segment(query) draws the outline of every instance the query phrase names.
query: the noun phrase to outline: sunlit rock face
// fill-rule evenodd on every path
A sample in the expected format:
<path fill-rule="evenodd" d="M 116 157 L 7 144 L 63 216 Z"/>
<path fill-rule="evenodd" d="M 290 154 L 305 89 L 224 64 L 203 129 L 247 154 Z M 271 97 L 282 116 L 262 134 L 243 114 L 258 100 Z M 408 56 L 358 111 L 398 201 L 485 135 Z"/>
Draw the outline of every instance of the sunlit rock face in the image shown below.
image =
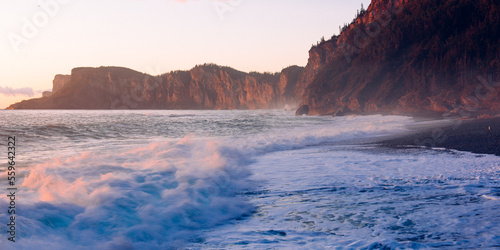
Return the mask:
<path fill-rule="evenodd" d="M 9 108 L 20 109 L 257 109 L 280 108 L 287 106 L 296 107 L 300 100 L 296 93 L 301 93 L 297 89 L 297 81 L 303 68 L 296 66 L 292 66 L 285 69 L 280 73 L 271 74 L 249 73 L 241 72 L 231 68 L 208 64 L 209 65 L 198 66 L 189 71 L 177 71 L 158 76 L 147 75 L 130 69 L 117 67 L 83 68 L 74 68 L 70 76 L 59 75 L 55 77 L 53 94 L 50 98 L 34 99 L 14 104 Z"/>
<path fill-rule="evenodd" d="M 57 75 L 56 75 L 53 81 L 53 87 L 52 92 L 57 92 L 61 89 L 71 80 L 71 76 L 69 75 L 63 75 L 59 74 Z"/>
<path fill-rule="evenodd" d="M 311 48 L 309 61 L 298 83 L 305 89 L 301 106 L 307 106 L 309 115 L 330 115 L 377 112 L 402 114 L 409 113 L 425 113 L 467 116 L 495 115 L 500 112 L 500 29 L 500 2 L 492 0 L 480 1 L 456 1 L 450 0 L 440 1 L 374 0 L 366 11 L 361 11 L 358 16 L 351 24 L 343 27 L 342 34 Z"/>

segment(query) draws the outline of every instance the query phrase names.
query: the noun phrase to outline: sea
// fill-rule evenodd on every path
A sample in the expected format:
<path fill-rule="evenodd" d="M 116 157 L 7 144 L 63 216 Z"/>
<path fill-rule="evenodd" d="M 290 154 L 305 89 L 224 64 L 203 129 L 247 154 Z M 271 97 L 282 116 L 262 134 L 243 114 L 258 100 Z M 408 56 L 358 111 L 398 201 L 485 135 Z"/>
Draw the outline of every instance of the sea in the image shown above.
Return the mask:
<path fill-rule="evenodd" d="M 418 147 L 389 148 L 378 144 L 380 140 L 410 133 L 417 127 L 429 127 L 443 122 L 400 116 L 294 116 L 293 112 L 280 110 L 224 111 L 117 110 L 113 111 L 25 110 L 1 110 L 0 115 L 0 198 L 0 249 L 319 249 L 500 249 L 500 157 L 492 155 L 476 154 L 440 148 Z M 15 137 L 16 196 L 15 242 L 9 241 L 10 205 L 8 174 L 8 137 Z"/>

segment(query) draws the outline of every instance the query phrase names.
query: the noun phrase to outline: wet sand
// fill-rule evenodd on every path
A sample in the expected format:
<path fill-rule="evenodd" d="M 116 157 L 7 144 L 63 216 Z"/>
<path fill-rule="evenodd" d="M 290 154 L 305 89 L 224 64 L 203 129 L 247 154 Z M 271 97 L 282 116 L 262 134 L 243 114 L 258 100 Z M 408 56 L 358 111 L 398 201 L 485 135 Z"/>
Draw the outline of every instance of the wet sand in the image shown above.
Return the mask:
<path fill-rule="evenodd" d="M 412 146 L 454 149 L 457 150 L 483 154 L 494 154 L 500 156 L 500 117 L 495 118 L 466 120 L 456 120 L 445 124 L 432 127 L 422 128 L 415 128 L 412 133 L 396 138 L 388 139 L 378 143 L 384 146 L 395 148 L 404 148 Z"/>

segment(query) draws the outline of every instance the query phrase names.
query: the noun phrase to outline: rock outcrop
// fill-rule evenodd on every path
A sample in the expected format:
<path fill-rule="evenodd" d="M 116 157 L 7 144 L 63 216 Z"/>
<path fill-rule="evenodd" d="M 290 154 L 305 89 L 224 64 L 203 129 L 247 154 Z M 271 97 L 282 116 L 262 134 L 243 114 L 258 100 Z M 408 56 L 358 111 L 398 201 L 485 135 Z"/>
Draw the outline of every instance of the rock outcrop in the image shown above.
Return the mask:
<path fill-rule="evenodd" d="M 69 75 L 63 75 L 59 74 L 55 76 L 53 82 L 53 87 L 52 91 L 53 93 L 57 92 L 63 88 L 71 79 L 71 76 Z"/>
<path fill-rule="evenodd" d="M 486 117 L 500 114 L 500 2 L 495 0 L 373 0 L 367 10 L 361 10 L 351 24 L 341 28 L 341 34 L 310 48 L 308 64 L 305 68 L 291 66 L 276 74 L 245 73 L 229 68 L 210 64 L 196 67 L 189 71 L 177 71 L 159 76 L 151 76 L 128 69 L 115 67 L 87 68 L 75 68 L 70 76 L 59 75 L 54 78 L 53 94 L 49 97 L 29 100 L 11 105 L 10 109 L 238 109 L 258 109 L 294 107 L 300 104 L 296 115 L 339 115 L 376 113 L 457 115 L 463 117 Z"/>
<path fill-rule="evenodd" d="M 257 109 L 282 108 L 287 105 L 295 107 L 300 101 L 296 95 L 297 81 L 303 68 L 296 66 L 292 66 L 285 69 L 280 73 L 271 74 L 249 73 L 240 72 L 231 68 L 208 64 L 209 65 L 198 66 L 189 71 L 177 71 L 159 76 L 152 76 L 125 68 L 115 67 L 85 68 L 74 68 L 70 77 L 56 76 L 53 93 L 51 97 L 28 100 L 11 105 L 10 109 Z M 56 81 L 63 86 L 59 89 L 56 85 Z"/>
<path fill-rule="evenodd" d="M 500 18 L 500 2 L 493 0 L 474 1 L 470 0 L 423 0 L 419 1 L 401 0 L 374 0 L 366 11 L 362 10 L 353 22 L 343 28 L 341 34 L 312 48 L 308 64 L 298 84 L 305 86 L 305 90 L 300 115 L 307 109 L 310 115 L 332 115 L 346 113 L 426 113 L 467 116 L 491 115 L 500 113 Z"/>

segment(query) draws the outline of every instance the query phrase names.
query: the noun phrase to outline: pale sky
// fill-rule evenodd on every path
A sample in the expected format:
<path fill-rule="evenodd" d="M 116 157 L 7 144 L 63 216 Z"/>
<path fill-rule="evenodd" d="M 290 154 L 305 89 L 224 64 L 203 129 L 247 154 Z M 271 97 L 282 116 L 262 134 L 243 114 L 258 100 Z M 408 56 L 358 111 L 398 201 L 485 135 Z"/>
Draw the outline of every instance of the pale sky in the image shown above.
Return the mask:
<path fill-rule="evenodd" d="M 309 48 L 323 36 L 327 39 L 338 32 L 338 26 L 351 21 L 362 4 L 367 8 L 370 0 L 346 1 L 342 0 L 144 0 L 0 0 L 0 108 L 4 108 L 15 102 L 40 96 L 41 91 L 51 90 L 54 74 L 70 74 L 72 68 L 79 67 L 120 66 L 155 75 L 175 70 L 189 70 L 197 64 L 214 63 L 243 71 L 276 72 L 290 65 L 306 66 Z"/>

